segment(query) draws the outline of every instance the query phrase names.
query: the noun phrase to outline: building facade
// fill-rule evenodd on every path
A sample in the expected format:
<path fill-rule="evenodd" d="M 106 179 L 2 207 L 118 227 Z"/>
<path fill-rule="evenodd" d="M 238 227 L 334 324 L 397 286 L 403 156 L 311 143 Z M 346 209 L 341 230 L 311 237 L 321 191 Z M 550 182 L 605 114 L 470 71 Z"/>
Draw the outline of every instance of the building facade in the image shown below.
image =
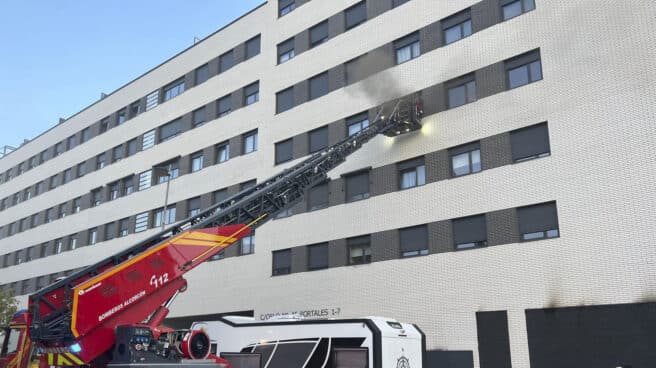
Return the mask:
<path fill-rule="evenodd" d="M 630 353 L 600 354 L 653 335 L 656 294 L 656 176 L 655 31 L 653 2 L 635 0 L 624 2 L 520 0 L 330 0 L 271 0 L 64 121 L 0 160 L 0 288 L 13 289 L 24 307 L 28 294 L 75 270 L 109 256 L 159 231 L 160 225 L 182 220 L 368 126 L 380 105 L 420 92 L 427 112 L 421 132 L 395 138 L 377 137 L 330 174 L 331 180 L 309 191 L 304 202 L 258 229 L 255 234 L 188 274 L 189 289 L 177 299 L 171 313 L 174 318 L 205 319 L 217 314 L 246 313 L 263 320 L 283 313 L 312 317 L 347 317 L 381 315 L 418 324 L 426 335 L 430 361 L 460 367 L 536 367 L 599 364 L 646 366 L 656 361 L 653 346 L 638 344 Z M 601 320 L 608 324 L 595 342 L 580 342 Z M 167 179 L 171 182 L 168 206 L 163 206 Z M 568 329 L 573 318 L 580 327 Z"/>

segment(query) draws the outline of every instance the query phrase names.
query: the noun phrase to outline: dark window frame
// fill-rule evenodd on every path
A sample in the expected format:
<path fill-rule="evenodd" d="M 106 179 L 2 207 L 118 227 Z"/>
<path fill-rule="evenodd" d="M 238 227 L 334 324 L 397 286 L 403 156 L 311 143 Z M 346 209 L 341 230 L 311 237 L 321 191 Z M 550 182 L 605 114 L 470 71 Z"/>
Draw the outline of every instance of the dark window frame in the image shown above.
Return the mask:
<path fill-rule="evenodd" d="M 506 90 L 510 90 L 534 83 L 543 80 L 543 73 L 541 61 L 540 49 L 536 49 L 504 61 Z M 525 71 L 526 75 L 526 80 L 521 83 L 514 85 L 513 84 L 511 76 L 514 71 Z"/>
<path fill-rule="evenodd" d="M 186 87 L 185 85 L 185 81 L 184 77 L 183 77 L 169 84 L 163 88 L 162 98 L 162 102 L 168 101 L 178 96 L 184 92 Z"/>
<path fill-rule="evenodd" d="M 260 54 L 261 50 L 261 36 L 262 35 L 258 34 L 245 42 L 245 60 L 248 60 Z M 256 47 L 254 46 L 255 44 L 256 42 Z"/>
<path fill-rule="evenodd" d="M 483 248 L 488 246 L 488 231 L 487 216 L 484 214 L 479 214 L 477 215 L 467 216 L 451 220 L 454 243 L 454 250 L 458 251 Z M 473 227 L 480 233 L 476 235 L 476 231 L 472 231 Z M 484 235 L 485 239 L 482 239 L 481 230 Z M 482 225 L 482 229 L 477 227 Z M 461 234 L 461 230 L 464 234 Z"/>
<path fill-rule="evenodd" d="M 194 85 L 198 85 L 203 83 L 209 79 L 209 64 L 206 63 L 198 67 L 194 70 Z"/>
<path fill-rule="evenodd" d="M 346 239 L 347 247 L 347 265 L 360 265 L 372 263 L 371 235 L 364 235 L 362 236 L 354 237 Z M 362 251 L 361 255 L 357 257 L 362 259 L 359 261 L 354 261 L 354 258 L 352 252 L 353 249 L 357 249 Z M 367 250 L 369 251 L 367 255 Z"/>
<path fill-rule="evenodd" d="M 398 180 L 399 180 L 398 184 L 399 190 L 405 190 L 421 186 L 426 185 L 426 167 L 425 160 L 424 156 L 420 156 L 412 159 L 397 163 Z M 414 185 L 404 186 L 404 176 L 410 173 L 414 173 Z"/>
<path fill-rule="evenodd" d="M 472 103 L 478 101 L 477 85 L 475 76 L 474 72 L 466 75 L 453 79 L 445 83 L 446 97 L 446 103 L 447 109 L 452 109 Z M 451 91 L 454 91 L 459 88 L 463 88 L 464 94 L 464 102 L 459 104 L 452 105 L 451 96 Z M 470 89 L 473 88 L 473 98 L 470 98 Z"/>
<path fill-rule="evenodd" d="M 517 221 L 519 232 L 520 242 L 528 242 L 556 238 L 560 237 L 560 229 L 559 225 L 557 203 L 552 201 L 517 208 Z M 543 222 L 540 224 L 536 223 Z"/>
<path fill-rule="evenodd" d="M 292 259 L 291 248 L 286 248 L 288 249 L 284 249 L 272 251 L 272 276 L 278 276 L 292 273 Z M 285 258 L 283 264 L 277 266 L 276 262 L 277 258 L 279 260 L 283 257 Z"/>
<path fill-rule="evenodd" d="M 274 145 L 275 154 L 274 152 L 274 164 L 276 165 L 293 160 L 293 137 L 276 143 Z"/>
<path fill-rule="evenodd" d="M 308 271 L 314 271 L 321 270 L 329 268 L 329 242 L 325 242 L 307 246 L 307 261 Z M 319 264 L 315 263 L 317 262 L 322 262 Z"/>
<path fill-rule="evenodd" d="M 366 1 L 362 0 L 364 1 L 359 2 L 344 10 L 344 21 L 345 31 L 350 30 L 364 23 L 368 20 Z M 350 15 L 353 18 L 350 22 L 349 19 Z M 363 11 L 364 17 L 359 14 Z"/>
<path fill-rule="evenodd" d="M 345 201 L 348 203 L 366 199 L 370 198 L 371 194 L 370 168 L 365 169 L 361 170 L 342 175 L 344 179 L 344 183 Z M 357 177 L 363 176 L 366 175 L 367 192 L 358 193 L 354 195 L 350 195 L 349 186 L 350 181 L 352 185 L 356 184 L 360 185 L 360 183 L 353 183 Z"/>
<path fill-rule="evenodd" d="M 296 56 L 295 53 L 295 38 L 293 37 L 282 42 L 277 45 L 277 63 L 278 65 L 286 62 L 292 59 Z"/>
<path fill-rule="evenodd" d="M 311 49 L 324 43 L 329 40 L 329 25 L 328 20 L 325 20 L 313 26 L 309 30 L 309 43 L 308 47 Z"/>
<path fill-rule="evenodd" d="M 428 225 L 424 224 L 415 226 L 398 229 L 400 258 L 407 258 L 427 255 L 430 253 L 429 248 L 429 244 Z M 412 238 L 422 236 L 420 240 L 424 244 L 409 244 L 418 240 Z"/>
<path fill-rule="evenodd" d="M 501 17 L 501 21 L 506 21 L 517 17 L 528 12 L 535 10 L 536 6 L 535 5 L 535 0 L 500 0 L 501 11 L 500 15 Z M 506 17 L 506 9 L 513 5 L 517 5 L 519 3 L 520 8 L 520 12 L 516 14 Z"/>
<path fill-rule="evenodd" d="M 475 142 L 471 142 L 448 149 L 451 178 L 454 178 L 474 174 L 483 171 L 482 162 L 482 154 L 479 140 Z M 466 173 L 456 173 L 454 163 L 454 158 L 467 154 L 468 164 Z M 475 152 L 478 152 L 478 166 L 476 166 L 474 160 Z"/>
<path fill-rule="evenodd" d="M 442 33 L 445 45 L 449 45 L 472 35 L 473 31 L 471 12 L 469 8 L 451 16 L 440 21 L 442 28 Z M 449 31 L 457 29 L 460 32 L 457 38 L 450 41 L 449 42 L 448 37 Z"/>

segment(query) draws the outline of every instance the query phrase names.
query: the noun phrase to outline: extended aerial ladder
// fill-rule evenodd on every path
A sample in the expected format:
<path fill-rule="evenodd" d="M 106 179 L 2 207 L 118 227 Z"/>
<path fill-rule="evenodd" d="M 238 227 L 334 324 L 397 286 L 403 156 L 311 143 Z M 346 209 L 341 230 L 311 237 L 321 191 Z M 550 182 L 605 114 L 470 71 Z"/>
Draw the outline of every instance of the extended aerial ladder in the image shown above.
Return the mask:
<path fill-rule="evenodd" d="M 242 191 L 192 217 L 178 223 L 121 252 L 77 272 L 36 292 L 29 297 L 28 311 L 17 317 L 17 326 L 22 333 L 15 354 L 5 351 L 5 359 L 0 358 L 0 368 L 27 368 L 30 354 L 39 353 L 42 366 L 76 366 L 85 365 L 104 366 L 122 354 L 117 340 L 123 326 L 134 326 L 144 353 L 149 353 L 159 361 L 172 362 L 185 358 L 203 357 L 204 339 L 193 340 L 161 325 L 175 296 L 187 287 L 184 274 L 236 242 L 258 226 L 300 202 L 308 189 L 327 180 L 329 171 L 345 161 L 347 157 L 377 135 L 395 136 L 419 129 L 424 107 L 418 97 L 409 97 L 387 107 L 381 107 L 370 125 L 357 133 L 266 180 Z"/>

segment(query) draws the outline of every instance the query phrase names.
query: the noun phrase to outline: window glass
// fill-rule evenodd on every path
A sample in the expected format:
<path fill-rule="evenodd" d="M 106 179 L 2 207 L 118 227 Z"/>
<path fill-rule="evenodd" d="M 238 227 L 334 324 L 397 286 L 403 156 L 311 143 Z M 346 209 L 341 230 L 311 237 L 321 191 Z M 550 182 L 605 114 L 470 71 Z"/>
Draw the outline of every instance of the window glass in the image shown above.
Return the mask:
<path fill-rule="evenodd" d="M 191 160 L 192 172 L 200 171 L 203 167 L 204 161 L 204 156 L 202 152 L 199 152 L 192 155 Z"/>
<path fill-rule="evenodd" d="M 346 31 L 366 21 L 367 20 L 366 3 L 367 2 L 363 1 L 345 10 L 345 15 Z"/>
<path fill-rule="evenodd" d="M 542 75 L 541 64 L 539 60 L 537 60 L 515 68 L 508 70 L 508 85 L 511 89 L 531 83 L 542 79 Z"/>
<path fill-rule="evenodd" d="M 515 0 L 517 1 L 508 2 L 502 6 L 503 18 L 505 20 L 511 19 L 524 13 L 535 9 L 535 4 L 534 0 Z"/>
<path fill-rule="evenodd" d="M 419 39 L 419 33 L 416 32 L 403 38 L 395 41 L 394 45 L 396 52 L 396 63 L 399 64 L 403 63 L 420 56 L 421 52 L 420 44 Z"/>
<path fill-rule="evenodd" d="M 259 101 L 259 82 L 256 82 L 244 88 L 244 99 L 245 105 L 249 105 Z"/>
<path fill-rule="evenodd" d="M 245 59 L 249 59 L 259 54 L 260 52 L 260 35 L 258 35 L 251 39 L 246 42 L 246 54 Z"/>
<path fill-rule="evenodd" d="M 246 153 L 250 153 L 256 151 L 258 147 L 258 136 L 257 131 L 253 131 L 255 132 L 251 132 L 244 135 L 244 149 L 243 151 L 246 155 Z"/>
<path fill-rule="evenodd" d="M 426 184 L 426 174 L 424 160 L 423 156 L 418 158 L 402 162 L 396 165 L 399 171 L 400 181 L 400 189 L 406 189 Z"/>
<path fill-rule="evenodd" d="M 123 124 L 126 120 L 126 112 L 123 110 L 122 110 L 118 112 L 117 115 L 116 125 L 119 125 Z"/>
<path fill-rule="evenodd" d="M 187 203 L 188 210 L 187 217 L 190 217 L 195 216 L 200 213 L 201 209 L 201 201 L 200 197 L 195 197 L 190 199 L 189 199 Z"/>
<path fill-rule="evenodd" d="M 347 118 L 346 123 L 347 123 L 348 135 L 351 136 L 358 133 L 363 129 L 367 128 L 369 125 L 369 121 L 367 113 L 363 113 Z"/>
<path fill-rule="evenodd" d="M 453 148 L 448 151 L 451 157 L 452 173 L 454 177 L 482 171 L 481 165 L 480 146 L 478 142 L 473 143 Z"/>
<path fill-rule="evenodd" d="M 255 241 L 255 235 L 256 234 L 252 233 L 247 236 L 241 239 L 240 244 L 240 254 L 243 255 L 252 254 L 254 253 Z"/>
<path fill-rule="evenodd" d="M 454 87 L 448 89 L 448 107 L 453 108 L 472 102 L 476 101 L 476 86 L 475 81 L 470 81 L 465 83 L 458 86 Z"/>
<path fill-rule="evenodd" d="M 349 264 L 353 265 L 356 264 L 362 264 L 371 263 L 371 251 L 370 236 L 368 235 L 366 236 L 362 236 L 360 237 L 347 239 L 347 244 L 349 252 Z"/>
<path fill-rule="evenodd" d="M 279 0 L 279 16 L 281 17 L 295 10 L 296 5 L 294 0 Z"/>
<path fill-rule="evenodd" d="M 445 43 L 449 44 L 466 37 L 472 34 L 472 27 L 471 18 L 460 23 L 445 29 L 444 31 Z"/>
<path fill-rule="evenodd" d="M 229 142 L 218 144 L 216 150 L 217 154 L 216 161 L 217 163 L 221 163 L 227 161 L 230 157 L 230 155 Z"/>
<path fill-rule="evenodd" d="M 175 97 L 184 92 L 185 88 L 184 82 L 184 78 L 175 82 L 171 85 L 167 87 L 165 87 L 164 92 L 164 101 L 167 101 Z"/>
<path fill-rule="evenodd" d="M 278 64 L 283 63 L 291 59 L 295 56 L 294 39 L 295 38 L 291 38 L 277 45 L 278 53 Z"/>

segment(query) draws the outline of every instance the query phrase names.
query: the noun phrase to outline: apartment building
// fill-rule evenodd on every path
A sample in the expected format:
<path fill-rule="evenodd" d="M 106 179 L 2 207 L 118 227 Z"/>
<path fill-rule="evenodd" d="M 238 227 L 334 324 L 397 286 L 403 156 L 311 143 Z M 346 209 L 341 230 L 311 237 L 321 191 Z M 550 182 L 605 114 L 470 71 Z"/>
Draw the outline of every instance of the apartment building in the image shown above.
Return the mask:
<path fill-rule="evenodd" d="M 29 294 L 63 276 L 109 256 L 256 183 L 368 126 L 382 105 L 418 92 L 427 110 L 421 132 L 395 138 L 377 137 L 330 174 L 330 180 L 308 191 L 305 201 L 258 229 L 256 233 L 188 274 L 189 289 L 175 301 L 170 323 L 181 324 L 225 314 L 246 314 L 262 320 L 290 313 L 312 318 L 382 315 L 419 324 L 426 336 L 426 366 L 472 367 L 649 366 L 656 364 L 655 346 L 656 282 L 655 157 L 656 35 L 653 22 L 656 4 L 637 0 L 623 2 L 520 0 L 271 0 L 60 123 L 0 160 L 0 288 L 13 289 L 24 307 Z"/>

